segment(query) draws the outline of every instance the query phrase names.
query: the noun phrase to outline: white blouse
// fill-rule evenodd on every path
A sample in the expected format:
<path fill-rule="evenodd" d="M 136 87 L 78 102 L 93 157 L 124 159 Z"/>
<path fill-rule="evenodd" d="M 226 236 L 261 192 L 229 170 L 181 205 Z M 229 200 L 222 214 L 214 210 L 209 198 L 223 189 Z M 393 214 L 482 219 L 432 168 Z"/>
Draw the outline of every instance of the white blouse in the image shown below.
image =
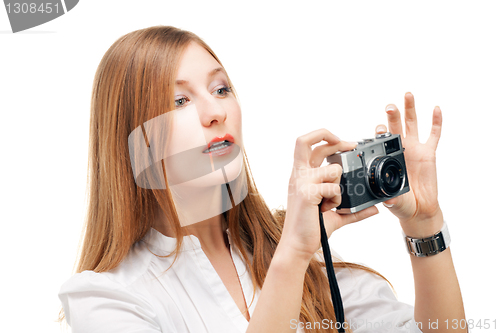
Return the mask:
<path fill-rule="evenodd" d="M 174 333 L 242 333 L 246 331 L 248 323 L 205 254 L 197 237 L 191 235 L 185 236 L 178 259 L 170 269 L 174 256 L 163 258 L 156 256 L 169 254 L 175 249 L 176 239 L 166 236 L 152 228 L 145 237 L 134 245 L 125 259 L 116 269 L 102 273 L 86 271 L 74 275 L 62 285 L 59 294 L 67 320 L 73 333 L 88 332 L 151 333 L 155 332 Z M 362 270 L 334 268 L 344 304 L 346 319 L 355 333 L 370 332 L 410 332 L 421 333 L 413 318 L 413 307 L 397 301 L 387 282 L 374 274 Z M 252 303 L 253 287 L 251 276 L 239 251 L 233 246 L 229 235 L 231 255 L 238 274 L 251 318 L 261 290 L 255 290 L 255 298 Z M 316 323 L 305 323 L 311 327 L 332 327 L 333 323 L 326 319 Z M 290 321 L 290 328 L 297 328 L 297 333 L 303 333 L 302 322 Z M 333 256 L 339 256 L 332 251 Z"/>

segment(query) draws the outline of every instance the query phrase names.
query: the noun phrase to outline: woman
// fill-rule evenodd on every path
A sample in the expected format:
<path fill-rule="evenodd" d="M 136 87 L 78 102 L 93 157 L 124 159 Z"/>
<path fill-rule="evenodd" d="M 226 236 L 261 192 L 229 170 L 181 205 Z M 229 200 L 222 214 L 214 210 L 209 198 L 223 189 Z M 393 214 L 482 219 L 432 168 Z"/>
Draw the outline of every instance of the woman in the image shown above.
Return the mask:
<path fill-rule="evenodd" d="M 336 165 L 320 166 L 324 158 L 334 153 L 354 149 L 356 144 L 342 141 L 324 128 L 297 138 L 286 213 L 282 211 L 271 213 L 253 183 L 242 140 L 240 107 L 231 83 L 221 63 L 209 47 L 194 34 L 171 27 L 158 26 L 132 32 L 118 39 L 105 54 L 98 68 L 93 86 L 90 143 L 90 198 L 85 237 L 76 274 L 63 285 L 59 294 L 67 321 L 75 332 L 334 332 L 335 317 L 323 262 L 317 252 L 320 246 L 318 206 L 320 202 L 328 236 L 338 228 L 376 214 L 377 208 L 371 207 L 351 215 L 341 215 L 331 210 L 340 204 L 340 167 Z M 386 281 L 377 272 L 355 264 L 336 262 L 338 282 L 343 296 L 346 320 L 352 324 L 346 331 L 367 332 L 380 331 L 429 332 L 428 322 L 465 319 L 460 291 L 449 248 L 438 254 L 423 258 L 412 256 L 416 294 L 415 309 L 396 300 Z M 437 199 L 435 153 L 441 130 L 441 111 L 435 108 L 431 135 L 426 144 L 419 144 L 413 96 L 405 95 L 406 136 L 403 140 L 411 191 L 385 203 L 399 219 L 405 234 L 414 238 L 430 237 L 443 227 L 443 218 Z M 403 134 L 399 111 L 390 104 L 387 110 L 390 132 Z M 388 131 L 383 125 L 377 128 L 377 134 Z M 324 141 L 328 143 L 312 149 L 312 145 Z"/>

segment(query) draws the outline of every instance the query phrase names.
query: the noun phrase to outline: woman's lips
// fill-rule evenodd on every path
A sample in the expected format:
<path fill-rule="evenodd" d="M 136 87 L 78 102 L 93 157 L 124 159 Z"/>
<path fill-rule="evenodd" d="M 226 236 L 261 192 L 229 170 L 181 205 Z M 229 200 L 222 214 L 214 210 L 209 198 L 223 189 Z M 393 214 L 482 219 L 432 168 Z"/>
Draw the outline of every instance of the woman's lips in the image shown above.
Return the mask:
<path fill-rule="evenodd" d="M 232 135 L 228 133 L 221 137 L 214 137 L 209 143 L 206 148 L 206 149 L 210 149 L 213 145 L 219 142 L 227 141 L 233 143 L 235 141 Z"/>
<path fill-rule="evenodd" d="M 228 141 L 223 141 L 221 142 L 217 142 L 211 145 L 210 149 L 207 149 L 203 151 L 204 154 L 208 154 L 213 157 L 229 154 L 233 149 L 233 143 Z"/>
<path fill-rule="evenodd" d="M 230 153 L 233 149 L 232 145 L 234 144 L 234 138 L 231 134 L 227 133 L 221 137 L 215 137 L 211 140 L 202 153 L 207 154 L 211 156 L 219 156 L 224 155 Z"/>

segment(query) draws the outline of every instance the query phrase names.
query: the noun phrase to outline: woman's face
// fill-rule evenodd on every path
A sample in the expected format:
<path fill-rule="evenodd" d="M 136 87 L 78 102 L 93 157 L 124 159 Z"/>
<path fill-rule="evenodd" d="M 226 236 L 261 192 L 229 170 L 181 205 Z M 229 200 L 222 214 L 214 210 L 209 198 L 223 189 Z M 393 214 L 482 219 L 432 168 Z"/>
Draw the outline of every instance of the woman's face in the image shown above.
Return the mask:
<path fill-rule="evenodd" d="M 222 66 L 199 44 L 192 42 L 186 49 L 182 57 L 177 74 L 174 94 L 176 109 L 167 113 L 171 115 L 169 142 L 167 147 L 168 155 L 166 166 L 167 176 L 170 185 L 176 185 L 200 187 L 213 186 L 223 184 L 235 179 L 241 173 L 242 165 L 242 154 L 239 148 L 243 146 L 241 131 L 241 110 L 238 102 L 229 85 L 228 78 Z M 232 143 L 217 144 L 208 151 L 209 145 L 224 139 Z"/>

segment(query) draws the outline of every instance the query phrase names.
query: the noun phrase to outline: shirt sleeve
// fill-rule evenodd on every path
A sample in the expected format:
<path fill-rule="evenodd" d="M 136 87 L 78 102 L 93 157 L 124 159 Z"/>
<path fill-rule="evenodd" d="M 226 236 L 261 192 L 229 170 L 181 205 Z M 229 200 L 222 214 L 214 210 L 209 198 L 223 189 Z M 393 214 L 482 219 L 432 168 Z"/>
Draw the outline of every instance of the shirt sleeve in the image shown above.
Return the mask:
<path fill-rule="evenodd" d="M 388 283 L 380 277 L 370 272 L 359 269 L 348 269 L 344 268 L 335 270 L 344 305 L 345 318 L 355 333 L 390 332 L 422 333 L 414 319 L 414 307 L 408 304 L 398 301 Z"/>
<path fill-rule="evenodd" d="M 87 332 L 98 333 L 102 332 L 110 333 L 114 332 L 127 333 L 157 333 L 161 331 L 156 319 L 156 315 L 153 309 L 146 300 L 102 274 L 91 271 L 84 271 L 73 276 L 62 286 L 59 295 L 64 311 L 66 320 L 71 327 L 73 333 L 82 333 Z"/>
<path fill-rule="evenodd" d="M 345 318 L 354 333 L 372 333 L 376 332 L 385 333 L 423 333 L 414 319 L 414 307 L 408 304 L 398 301 L 387 281 L 379 276 L 365 270 L 354 268 L 341 268 L 335 267 L 334 269 L 342 298 L 344 309 Z M 324 261 L 322 251 L 317 254 L 318 261 Z M 341 260 L 341 257 L 332 249 L 331 251 L 333 256 Z"/>

